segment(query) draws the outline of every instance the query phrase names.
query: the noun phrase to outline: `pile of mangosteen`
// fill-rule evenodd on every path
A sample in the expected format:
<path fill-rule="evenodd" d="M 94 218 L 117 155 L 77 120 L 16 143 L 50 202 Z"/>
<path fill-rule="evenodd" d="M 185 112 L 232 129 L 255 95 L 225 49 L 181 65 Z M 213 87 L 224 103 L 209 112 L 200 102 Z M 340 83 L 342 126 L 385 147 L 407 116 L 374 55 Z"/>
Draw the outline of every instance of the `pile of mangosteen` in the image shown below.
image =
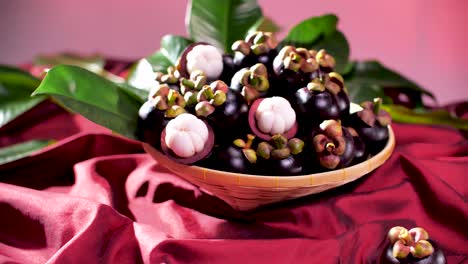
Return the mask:
<path fill-rule="evenodd" d="M 271 32 L 256 32 L 247 36 L 245 40 L 238 40 L 231 46 L 235 55 L 223 54 L 215 47 L 206 43 L 195 43 L 187 47 L 180 57 L 176 66 L 167 68 L 167 73 L 156 72 L 156 83 L 150 92 L 148 99 L 141 107 L 139 113 L 139 138 L 171 158 L 183 164 L 192 164 L 225 171 L 259 175 L 278 175 L 283 176 L 302 175 L 343 168 L 363 161 L 381 150 L 388 140 L 391 119 L 388 113 L 380 109 L 381 99 L 376 99 L 372 102 L 364 102 L 358 110 L 350 111 L 350 101 L 343 77 L 334 71 L 335 59 L 324 50 L 312 50 L 291 46 L 280 47 Z"/>

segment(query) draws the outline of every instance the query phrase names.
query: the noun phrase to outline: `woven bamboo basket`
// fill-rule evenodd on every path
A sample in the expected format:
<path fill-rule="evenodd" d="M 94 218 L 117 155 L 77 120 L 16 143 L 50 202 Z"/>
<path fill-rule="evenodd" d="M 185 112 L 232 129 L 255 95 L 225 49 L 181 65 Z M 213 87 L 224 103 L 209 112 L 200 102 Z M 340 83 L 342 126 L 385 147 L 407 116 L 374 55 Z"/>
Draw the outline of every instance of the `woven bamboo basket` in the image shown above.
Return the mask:
<path fill-rule="evenodd" d="M 326 172 L 307 175 L 295 176 L 263 176 L 234 173 L 222 171 L 196 166 L 185 165 L 175 162 L 148 144 L 143 143 L 144 150 L 148 153 L 158 162 L 172 172 L 180 177 L 197 186 L 207 193 L 211 194 L 223 200 L 236 210 L 242 211 L 254 209 L 262 205 L 270 204 L 281 201 L 289 200 L 325 191 L 345 184 L 353 181 L 367 174 L 382 165 L 391 155 L 395 146 L 395 139 L 393 131 L 389 125 L 389 139 L 383 150 L 364 162 L 342 169 Z"/>

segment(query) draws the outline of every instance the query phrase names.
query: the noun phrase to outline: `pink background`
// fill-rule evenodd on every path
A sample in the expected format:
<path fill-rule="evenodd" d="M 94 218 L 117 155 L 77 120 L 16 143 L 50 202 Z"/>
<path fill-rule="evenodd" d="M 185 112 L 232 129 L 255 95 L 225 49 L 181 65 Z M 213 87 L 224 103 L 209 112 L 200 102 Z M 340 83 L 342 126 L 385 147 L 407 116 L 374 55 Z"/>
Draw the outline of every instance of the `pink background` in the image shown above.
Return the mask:
<path fill-rule="evenodd" d="M 403 73 L 426 88 L 434 92 L 441 103 L 468 99 L 465 85 L 468 81 L 468 68 L 466 64 L 468 57 L 467 43 L 468 37 L 468 18 L 465 14 L 468 9 L 468 2 L 461 0 L 387 0 L 383 1 L 363 0 L 348 1 L 344 0 L 312 1 L 304 0 L 273 1 L 259 0 L 266 15 L 271 16 L 286 31 L 299 21 L 308 17 L 333 12 L 341 18 L 339 26 L 350 42 L 352 59 L 377 59 L 390 67 Z M 72 51 L 89 53 L 98 52 L 110 56 L 129 59 L 136 59 L 150 54 L 158 48 L 160 38 L 166 33 L 185 34 L 184 21 L 186 1 L 142 0 L 138 1 L 96 0 L 67 1 L 61 0 L 30 1 L 24 0 L 0 0 L 0 63 L 19 63 L 27 61 L 37 54 L 64 51 Z"/>

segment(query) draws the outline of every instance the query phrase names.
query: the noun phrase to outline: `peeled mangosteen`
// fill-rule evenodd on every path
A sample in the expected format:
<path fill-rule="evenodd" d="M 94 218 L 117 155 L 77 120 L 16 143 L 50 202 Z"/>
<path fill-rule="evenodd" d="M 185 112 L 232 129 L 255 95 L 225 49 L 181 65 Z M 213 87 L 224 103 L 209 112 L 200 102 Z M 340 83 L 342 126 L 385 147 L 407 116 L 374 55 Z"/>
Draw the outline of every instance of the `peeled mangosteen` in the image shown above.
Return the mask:
<path fill-rule="evenodd" d="M 264 140 L 270 140 L 273 135 L 279 134 L 284 135 L 287 139 L 294 137 L 297 132 L 298 128 L 296 120 L 296 114 L 294 110 L 286 99 L 281 97 L 270 97 L 268 98 L 261 98 L 256 100 L 252 105 L 249 111 L 249 125 L 254 134 Z"/>
<path fill-rule="evenodd" d="M 171 158 L 176 161 L 183 164 L 192 164 L 207 157 L 213 149 L 215 136 L 210 126 L 195 116 L 191 114 L 184 113 L 169 121 L 161 134 L 161 148 L 164 153 Z"/>
<path fill-rule="evenodd" d="M 183 51 L 181 55 L 177 64 L 177 69 L 182 77 L 189 78 L 191 73 L 195 71 L 202 71 L 209 80 L 216 80 L 220 77 L 223 72 L 224 62 L 222 53 L 214 46 L 207 43 L 202 42 L 198 42 L 190 45 Z"/>

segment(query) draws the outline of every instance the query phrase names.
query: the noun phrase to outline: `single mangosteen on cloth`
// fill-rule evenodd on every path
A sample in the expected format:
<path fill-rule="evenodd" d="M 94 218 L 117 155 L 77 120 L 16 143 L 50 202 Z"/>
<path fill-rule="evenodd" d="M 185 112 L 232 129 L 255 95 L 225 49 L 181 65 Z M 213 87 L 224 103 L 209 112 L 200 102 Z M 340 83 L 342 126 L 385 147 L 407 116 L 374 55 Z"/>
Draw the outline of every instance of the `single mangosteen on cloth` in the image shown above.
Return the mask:
<path fill-rule="evenodd" d="M 267 98 L 261 98 L 256 100 L 252 105 L 249 111 L 249 125 L 254 134 L 264 140 L 270 140 L 272 136 L 278 134 L 283 135 L 287 138 L 292 138 L 296 134 L 298 129 L 296 121 L 296 114 L 290 103 L 284 97 L 271 97 Z"/>
<path fill-rule="evenodd" d="M 271 137 L 271 139 L 267 142 L 262 142 L 257 145 L 257 173 L 261 175 L 269 175 L 284 176 L 301 175 L 303 172 L 303 160 L 302 153 L 304 145 L 303 141 L 297 138 L 288 139 L 280 134 L 278 134 Z"/>
<path fill-rule="evenodd" d="M 177 64 L 177 69 L 182 77 L 189 78 L 192 72 L 196 71 L 200 71 L 204 73 L 206 77 L 210 80 L 215 80 L 219 78 L 223 71 L 224 64 L 223 60 L 223 56 L 221 52 L 214 46 L 206 43 L 198 42 L 190 45 L 183 51 L 181 55 Z"/>
<path fill-rule="evenodd" d="M 392 228 L 391 228 L 388 234 L 388 238 L 390 242 L 390 246 L 386 247 L 381 257 L 381 263 L 400 264 L 445 264 L 446 260 L 444 255 L 440 248 L 438 248 L 435 242 L 429 239 L 429 235 L 427 231 L 420 227 L 413 228 L 408 231 L 405 227 L 397 226 Z"/>
<path fill-rule="evenodd" d="M 350 132 L 337 121 L 335 120 L 326 120 L 320 124 L 320 127 L 318 131 L 313 131 L 311 137 L 311 141 L 314 155 L 311 155 L 316 158 L 316 163 L 323 168 L 329 170 L 346 167 L 351 163 L 355 155 L 355 148 L 353 138 Z"/>
<path fill-rule="evenodd" d="M 163 152 L 169 157 L 182 164 L 192 164 L 207 157 L 212 151 L 214 144 L 214 134 L 210 126 L 192 114 L 184 113 L 169 121 L 167 125 L 161 134 L 161 147 Z"/>
<path fill-rule="evenodd" d="M 306 127 L 314 126 L 321 123 L 322 121 L 330 119 L 340 120 L 349 117 L 350 101 L 348 95 L 344 87 L 344 81 L 342 76 L 334 71 L 325 75 L 320 78 L 316 78 L 309 82 L 306 87 L 299 89 L 295 94 L 295 104 L 294 104 L 299 116 L 299 122 Z"/>

